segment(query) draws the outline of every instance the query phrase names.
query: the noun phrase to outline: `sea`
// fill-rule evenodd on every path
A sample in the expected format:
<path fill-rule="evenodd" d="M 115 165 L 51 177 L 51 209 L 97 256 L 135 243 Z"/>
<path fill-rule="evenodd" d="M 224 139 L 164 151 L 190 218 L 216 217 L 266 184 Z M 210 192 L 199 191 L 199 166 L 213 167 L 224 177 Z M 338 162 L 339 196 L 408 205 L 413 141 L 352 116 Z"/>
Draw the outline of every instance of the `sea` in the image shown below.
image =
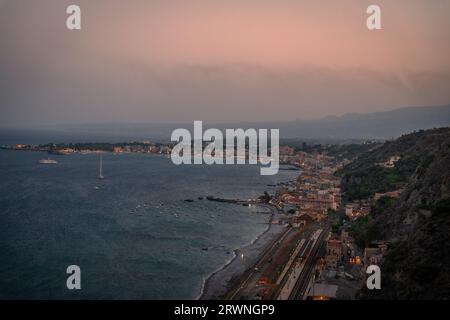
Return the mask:
<path fill-rule="evenodd" d="M 210 274 L 219 269 L 233 258 L 233 251 L 254 241 L 267 227 L 270 215 L 262 208 L 207 201 L 206 196 L 243 199 L 259 197 L 265 190 L 272 194 L 275 189 L 272 185 L 294 179 L 298 172 L 281 169 L 276 176 L 261 176 L 258 165 L 175 165 L 166 156 L 138 154 L 103 154 L 103 180 L 99 179 L 99 156 L 95 154 L 78 154 L 66 156 L 50 156 L 59 163 L 52 165 L 42 165 L 37 162 L 47 157 L 47 153 L 6 150 L 0 150 L 0 299 L 195 299 L 200 295 L 204 282 Z M 69 275 L 66 268 L 71 265 L 78 265 L 81 271 L 81 290 L 68 290 L 66 283 Z M 21 143 L 28 142 L 21 136 Z"/>

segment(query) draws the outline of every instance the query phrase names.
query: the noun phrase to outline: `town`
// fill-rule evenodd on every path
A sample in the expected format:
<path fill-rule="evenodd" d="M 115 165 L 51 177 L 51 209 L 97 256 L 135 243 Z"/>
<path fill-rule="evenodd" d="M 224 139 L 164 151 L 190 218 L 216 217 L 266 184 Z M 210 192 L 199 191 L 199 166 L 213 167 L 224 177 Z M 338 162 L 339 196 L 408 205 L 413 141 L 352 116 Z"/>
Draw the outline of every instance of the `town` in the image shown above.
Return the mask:
<path fill-rule="evenodd" d="M 245 261 L 242 253 L 242 263 L 247 263 L 245 272 L 241 277 L 231 280 L 231 285 L 225 293 L 217 296 L 205 294 L 203 298 L 283 300 L 293 299 L 300 300 L 356 299 L 367 279 L 366 268 L 370 265 L 380 265 L 389 244 L 381 239 L 371 243 L 368 247 L 358 245 L 352 235 L 352 227 L 354 223 L 368 215 L 375 202 L 386 197 L 396 197 L 399 193 L 377 194 L 371 199 L 355 202 L 347 201 L 341 191 L 339 172 L 351 159 L 336 160 L 336 158 L 316 151 L 305 152 L 289 146 L 281 146 L 280 151 L 280 163 L 300 169 L 300 175 L 293 181 L 278 184 L 274 195 L 270 197 L 267 193 L 251 203 L 268 204 L 274 209 L 271 224 L 284 226 L 283 230 L 270 242 L 256 260 Z M 395 165 L 396 159 L 389 159 L 385 165 Z"/>
<path fill-rule="evenodd" d="M 171 151 L 171 145 L 149 142 L 151 141 L 143 141 L 141 142 L 117 143 L 71 143 L 67 144 L 59 143 L 58 144 L 52 143 L 36 145 L 23 144 L 5 145 L 0 146 L 0 149 L 23 151 L 28 151 L 47 152 L 54 155 L 68 155 L 77 153 L 84 154 L 106 152 L 111 152 L 116 154 L 131 153 L 158 154 L 169 155 Z"/>

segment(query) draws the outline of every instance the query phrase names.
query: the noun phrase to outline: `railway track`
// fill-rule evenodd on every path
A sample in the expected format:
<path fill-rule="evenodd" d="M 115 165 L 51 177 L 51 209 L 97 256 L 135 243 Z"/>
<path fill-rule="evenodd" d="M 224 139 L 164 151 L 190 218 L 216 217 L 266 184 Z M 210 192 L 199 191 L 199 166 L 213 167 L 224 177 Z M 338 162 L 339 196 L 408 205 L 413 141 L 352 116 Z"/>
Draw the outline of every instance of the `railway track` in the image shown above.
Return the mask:
<path fill-rule="evenodd" d="M 295 286 L 290 295 L 289 300 L 303 300 L 305 294 L 311 277 L 312 272 L 316 264 L 316 260 L 317 254 L 321 248 L 324 244 L 323 240 L 329 230 L 329 227 L 320 233 L 316 242 L 307 256 L 305 262 L 304 267 L 299 277 Z"/>

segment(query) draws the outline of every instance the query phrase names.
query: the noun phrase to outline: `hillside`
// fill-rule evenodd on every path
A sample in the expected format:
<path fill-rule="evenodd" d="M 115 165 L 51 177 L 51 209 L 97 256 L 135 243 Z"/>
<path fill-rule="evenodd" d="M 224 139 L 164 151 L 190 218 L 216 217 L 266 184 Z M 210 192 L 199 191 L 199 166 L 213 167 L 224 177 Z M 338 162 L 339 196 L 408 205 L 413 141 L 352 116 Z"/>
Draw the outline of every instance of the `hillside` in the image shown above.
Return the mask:
<path fill-rule="evenodd" d="M 403 136 L 396 140 L 384 144 L 363 154 L 340 172 L 343 178 L 342 186 L 348 200 L 363 199 L 371 196 L 376 192 L 384 192 L 404 188 L 398 199 L 381 198 L 374 206 L 369 216 L 356 222 L 354 229 L 360 241 L 387 240 L 392 244 L 381 266 L 382 274 L 382 291 L 362 291 L 363 298 L 404 299 L 450 299 L 450 127 L 417 132 Z M 400 157 L 392 169 L 380 165 L 392 157 Z"/>

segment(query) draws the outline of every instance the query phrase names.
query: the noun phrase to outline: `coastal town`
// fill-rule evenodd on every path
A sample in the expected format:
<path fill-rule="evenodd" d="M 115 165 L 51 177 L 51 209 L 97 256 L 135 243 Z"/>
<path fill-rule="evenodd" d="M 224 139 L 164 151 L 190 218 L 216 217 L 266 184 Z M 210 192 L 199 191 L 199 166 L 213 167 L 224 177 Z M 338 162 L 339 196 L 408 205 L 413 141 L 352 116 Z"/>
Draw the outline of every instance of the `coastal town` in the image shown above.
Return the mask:
<path fill-rule="evenodd" d="M 49 154 L 58 155 L 84 154 L 104 152 L 111 152 L 116 154 L 131 153 L 156 154 L 170 154 L 171 149 L 171 145 L 149 142 L 151 141 L 143 141 L 141 142 L 117 143 L 71 143 L 67 144 L 59 143 L 53 143 L 33 145 L 27 144 L 1 145 L 0 149 L 23 151 L 49 152 Z"/>
<path fill-rule="evenodd" d="M 274 299 L 285 300 L 290 299 L 301 300 L 356 299 L 359 291 L 365 282 L 366 276 L 365 270 L 367 265 L 380 264 L 389 244 L 383 241 L 377 241 L 366 247 L 359 247 L 351 235 L 351 223 L 368 215 L 375 201 L 383 197 L 398 197 L 402 190 L 376 195 L 370 199 L 355 201 L 345 201 L 340 187 L 341 179 L 336 173 L 352 160 L 340 159 L 315 150 L 306 152 L 290 146 L 281 146 L 280 151 L 280 162 L 287 170 L 298 170 L 299 174 L 295 180 L 276 184 L 274 194 L 266 193 L 257 199 L 240 200 L 236 199 L 220 199 L 212 197 L 205 197 L 211 201 L 229 202 L 241 205 L 255 205 L 268 208 L 271 212 L 270 227 L 278 228 L 264 246 L 259 255 L 253 259 L 244 259 L 244 254 L 239 258 L 245 271 L 238 276 L 231 277 L 222 290 L 208 289 L 208 282 L 201 299 L 219 298 L 224 299 Z M 46 152 L 55 156 L 109 152 L 117 154 L 133 153 L 170 155 L 171 145 L 144 141 L 128 143 L 92 143 L 0 146 L 3 149 Z M 394 167 L 399 158 L 394 157 L 379 165 L 389 168 Z"/>
<path fill-rule="evenodd" d="M 245 264 L 246 270 L 241 276 L 229 278 L 229 286 L 224 291 L 208 290 L 208 285 L 202 298 L 282 300 L 308 300 L 357 299 L 360 291 L 365 284 L 367 278 L 366 269 L 368 265 L 380 265 L 388 247 L 388 243 L 382 240 L 376 241 L 365 247 L 360 247 L 351 236 L 351 227 L 353 222 L 368 215 L 374 203 L 382 197 L 398 197 L 400 191 L 378 194 L 371 198 L 361 201 L 350 202 L 345 200 L 340 188 L 341 178 L 335 173 L 351 161 L 347 159 L 338 162 L 334 157 L 318 152 L 307 153 L 288 146 L 280 147 L 280 158 L 283 163 L 300 169 L 300 173 L 294 181 L 278 184 L 275 195 L 270 197 L 266 194 L 255 201 L 269 204 L 276 212 L 272 217 L 271 224 L 285 227 L 270 240 L 257 258 L 245 261 L 244 253 L 240 253 L 240 263 Z"/>

